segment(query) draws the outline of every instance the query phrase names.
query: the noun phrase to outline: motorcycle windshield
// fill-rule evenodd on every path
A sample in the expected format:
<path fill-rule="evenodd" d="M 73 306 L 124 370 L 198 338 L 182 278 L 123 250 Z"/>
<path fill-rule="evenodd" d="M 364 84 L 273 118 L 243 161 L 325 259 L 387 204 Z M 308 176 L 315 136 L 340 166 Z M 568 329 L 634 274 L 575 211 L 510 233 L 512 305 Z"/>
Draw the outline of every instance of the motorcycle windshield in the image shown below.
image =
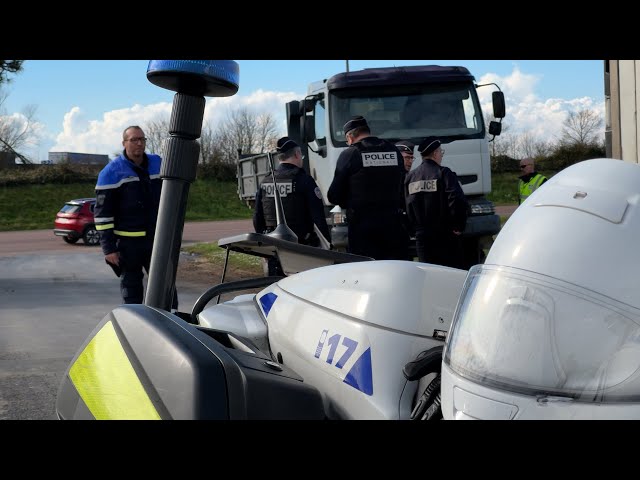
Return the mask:
<path fill-rule="evenodd" d="M 640 310 L 574 285 L 549 277 L 509 267 L 478 265 L 471 269 L 464 285 L 445 350 L 444 362 L 459 375 L 489 387 L 531 396 L 560 396 L 583 402 L 636 402 L 640 400 Z"/>

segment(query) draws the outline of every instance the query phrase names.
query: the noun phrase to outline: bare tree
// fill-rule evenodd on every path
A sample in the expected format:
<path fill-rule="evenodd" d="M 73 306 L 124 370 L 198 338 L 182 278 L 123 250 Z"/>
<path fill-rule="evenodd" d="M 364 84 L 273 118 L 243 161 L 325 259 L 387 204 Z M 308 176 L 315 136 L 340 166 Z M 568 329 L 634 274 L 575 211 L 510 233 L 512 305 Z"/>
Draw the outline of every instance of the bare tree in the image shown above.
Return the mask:
<path fill-rule="evenodd" d="M 603 119 L 594 111 L 590 109 L 584 109 L 582 110 L 569 112 L 568 117 L 564 120 L 561 142 L 565 144 L 570 144 L 589 145 L 598 143 L 601 134 L 601 130 L 603 123 Z"/>
<path fill-rule="evenodd" d="M 518 143 L 519 137 L 517 134 L 509 132 L 501 134 L 499 142 L 496 143 L 493 148 L 494 148 L 492 155 L 497 156 L 507 156 L 513 158 L 517 158 L 518 154 Z"/>
<path fill-rule="evenodd" d="M 164 142 L 169 136 L 169 118 L 165 116 L 163 117 L 159 117 L 154 120 L 149 122 L 143 129 L 147 138 L 146 147 L 147 151 L 154 154 L 163 155 Z"/>
<path fill-rule="evenodd" d="M 268 113 L 263 113 L 258 116 L 257 121 L 258 135 L 256 149 L 259 153 L 263 153 L 274 147 L 278 139 L 278 131 L 275 119 L 272 114 L 267 112 Z"/>
<path fill-rule="evenodd" d="M 539 158 L 548 155 L 552 147 L 549 143 L 541 139 L 529 132 L 525 132 L 516 138 L 517 144 L 517 156 L 513 158 Z"/>
<path fill-rule="evenodd" d="M 205 122 L 199 139 L 200 149 L 200 162 L 204 164 L 218 162 L 235 164 L 238 154 L 238 149 L 245 153 L 262 153 L 274 147 L 278 137 L 276 122 L 271 113 L 254 113 L 245 108 L 239 108 L 228 113 L 226 118 L 215 129 Z M 150 122 L 143 128 L 147 139 L 147 150 L 153 153 L 162 154 L 164 142 L 169 137 L 169 118 L 161 117 Z"/>
<path fill-rule="evenodd" d="M 20 114 L 11 116 L 7 115 L 2 106 L 7 98 L 7 94 L 0 94 L 0 151 L 9 152 L 15 155 L 24 163 L 34 163 L 19 151 L 37 145 L 40 139 L 33 127 L 35 120 L 37 107 L 33 105 L 26 106 Z"/>
<path fill-rule="evenodd" d="M 238 148 L 244 153 L 263 153 L 274 146 L 277 139 L 277 129 L 274 117 L 269 113 L 256 114 L 251 112 L 246 108 L 240 108 L 229 112 L 226 118 L 216 129 L 213 135 L 221 161 L 228 163 L 236 163 Z"/>

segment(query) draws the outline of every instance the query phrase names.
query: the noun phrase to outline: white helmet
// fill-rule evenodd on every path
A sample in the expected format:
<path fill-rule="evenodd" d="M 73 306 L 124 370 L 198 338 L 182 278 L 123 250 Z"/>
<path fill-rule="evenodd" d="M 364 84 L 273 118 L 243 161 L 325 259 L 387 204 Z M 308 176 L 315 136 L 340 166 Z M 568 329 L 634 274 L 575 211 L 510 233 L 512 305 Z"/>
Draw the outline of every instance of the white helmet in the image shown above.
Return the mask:
<path fill-rule="evenodd" d="M 532 194 L 511 216 L 496 239 L 484 264 L 471 268 L 460 297 L 444 356 L 442 397 L 444 418 L 484 416 L 494 418 L 591 418 L 640 417 L 640 288 L 636 282 L 640 269 L 640 166 L 618 160 L 597 159 L 580 162 L 558 173 Z M 460 410 L 466 401 L 467 408 L 475 408 L 476 415 Z M 621 411 L 620 406 L 633 404 L 634 408 Z M 454 398 L 454 388 L 458 388 L 458 399 Z"/>

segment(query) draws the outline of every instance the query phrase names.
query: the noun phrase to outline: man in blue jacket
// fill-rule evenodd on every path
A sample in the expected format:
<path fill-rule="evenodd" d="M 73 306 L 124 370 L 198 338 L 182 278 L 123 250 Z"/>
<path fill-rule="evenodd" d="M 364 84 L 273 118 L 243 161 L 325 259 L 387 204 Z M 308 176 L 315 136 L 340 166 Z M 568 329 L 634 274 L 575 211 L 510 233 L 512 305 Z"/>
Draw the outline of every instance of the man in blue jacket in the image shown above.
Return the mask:
<path fill-rule="evenodd" d="M 149 272 L 162 184 L 160 176 L 161 156 L 145 153 L 146 139 L 143 130 L 138 126 L 128 126 L 123 133 L 123 153 L 118 157 L 107 164 L 99 174 L 96 189 L 96 203 L 94 213 L 96 228 L 100 233 L 100 242 L 106 261 L 120 278 L 122 298 L 125 304 L 142 304 L 144 295 L 143 282 L 143 269 Z M 177 294 L 174 287 L 173 310 L 178 308 Z"/>

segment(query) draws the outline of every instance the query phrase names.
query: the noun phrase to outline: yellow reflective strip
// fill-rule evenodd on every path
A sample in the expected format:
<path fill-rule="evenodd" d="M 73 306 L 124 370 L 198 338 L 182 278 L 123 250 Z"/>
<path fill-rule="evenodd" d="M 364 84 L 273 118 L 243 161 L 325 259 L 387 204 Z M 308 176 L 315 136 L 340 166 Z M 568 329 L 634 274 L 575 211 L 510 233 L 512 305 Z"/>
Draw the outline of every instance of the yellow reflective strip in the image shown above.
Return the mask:
<path fill-rule="evenodd" d="M 114 233 L 121 236 L 130 237 L 141 237 L 146 235 L 146 231 L 134 232 L 128 232 L 124 231 L 114 230 Z"/>
<path fill-rule="evenodd" d="M 144 389 L 119 341 L 112 322 L 108 321 L 89 343 L 77 359 L 71 368 L 69 374 L 82 399 L 96 419 L 114 420 L 123 419 L 138 420 L 159 420 L 160 417 Z"/>
<path fill-rule="evenodd" d="M 96 226 L 96 230 L 100 231 L 114 228 L 114 224 L 112 222 L 111 224 L 97 225 Z"/>

